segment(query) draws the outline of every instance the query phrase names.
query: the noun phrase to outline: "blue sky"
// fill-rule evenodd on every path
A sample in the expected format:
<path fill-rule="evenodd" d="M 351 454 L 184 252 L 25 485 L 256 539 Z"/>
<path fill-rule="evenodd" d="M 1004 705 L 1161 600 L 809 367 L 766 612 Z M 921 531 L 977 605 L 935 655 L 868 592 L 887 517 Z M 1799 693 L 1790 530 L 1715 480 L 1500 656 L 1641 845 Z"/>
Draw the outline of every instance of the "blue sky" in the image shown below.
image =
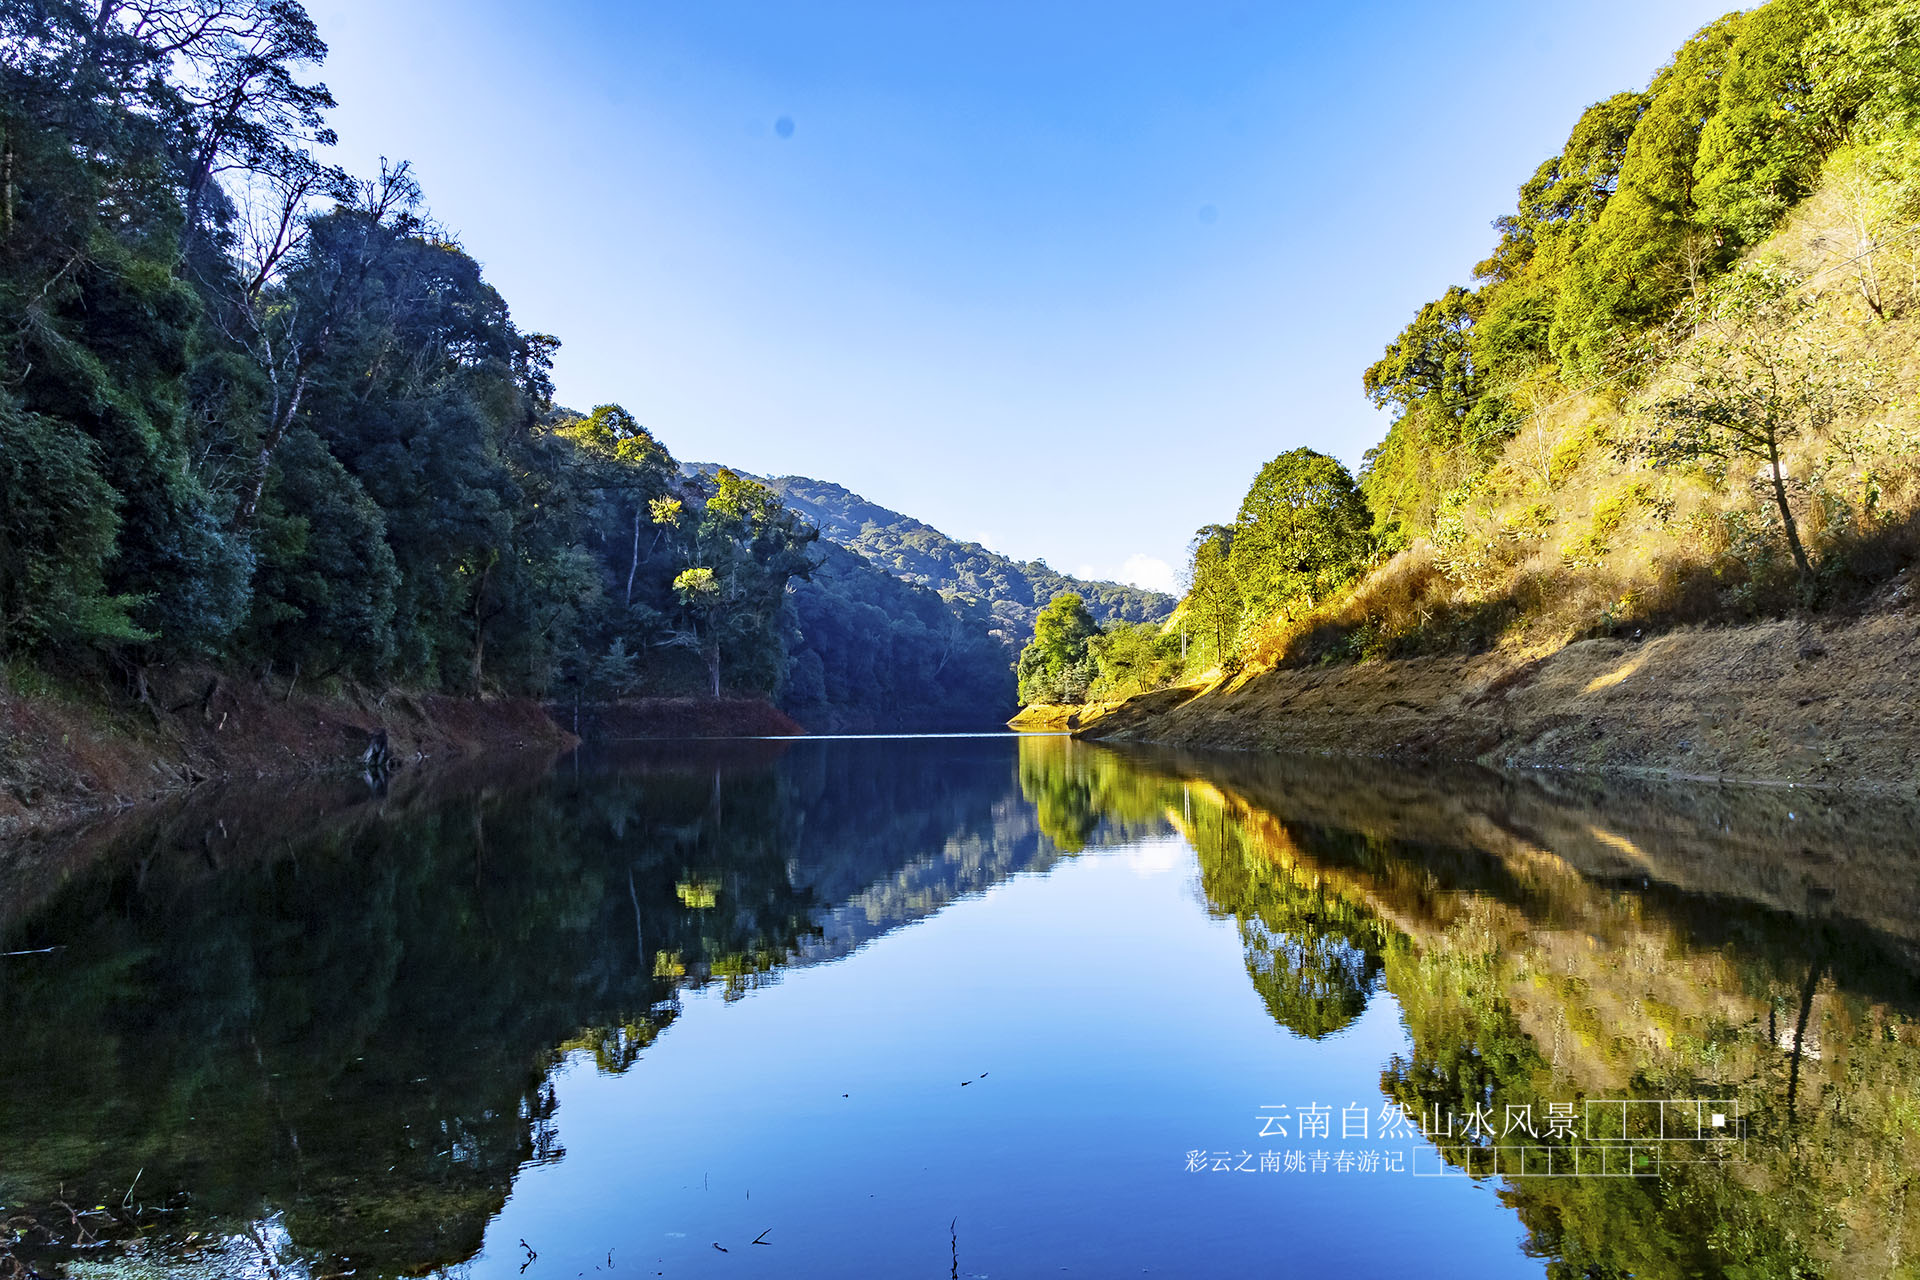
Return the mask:
<path fill-rule="evenodd" d="M 1169 586 L 1195 527 L 1229 517 L 1261 463 L 1303 444 L 1357 466 L 1388 425 L 1360 393 L 1360 374 L 1424 301 L 1468 277 L 1520 182 L 1557 147 L 1586 103 L 1644 83 L 1686 35 L 1731 6 L 1694 0 L 1484 0 L 1454 4 L 1102 3 L 501 3 L 496 0 L 309 0 L 331 54 L 321 75 L 336 92 L 342 159 L 364 172 L 382 155 L 413 160 L 433 211 L 483 264 L 523 327 L 563 338 L 556 376 L 564 404 L 623 403 L 680 458 L 832 480 L 962 537 L 1066 570 Z"/>

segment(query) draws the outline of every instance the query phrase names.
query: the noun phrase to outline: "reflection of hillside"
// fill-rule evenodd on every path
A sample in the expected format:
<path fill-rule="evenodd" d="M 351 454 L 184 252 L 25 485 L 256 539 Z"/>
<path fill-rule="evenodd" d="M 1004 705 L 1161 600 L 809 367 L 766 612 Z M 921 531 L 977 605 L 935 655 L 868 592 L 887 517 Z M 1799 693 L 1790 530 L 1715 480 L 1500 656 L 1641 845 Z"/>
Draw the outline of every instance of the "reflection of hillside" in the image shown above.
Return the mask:
<path fill-rule="evenodd" d="M 0 843 L 0 935 L 10 934 L 71 876 L 106 863 L 141 860 L 191 848 L 207 849 L 216 861 L 266 856 L 280 846 L 303 839 L 323 827 L 336 833 L 429 806 L 535 784 L 553 768 L 557 752 L 547 748 L 451 760 L 426 769 L 401 770 L 377 790 L 358 777 L 340 776 L 261 784 L 253 781 L 210 784 L 185 795 L 96 816 L 78 827 L 29 832 Z"/>
<path fill-rule="evenodd" d="M 1055 855 L 1020 799 L 1004 743 L 877 767 L 868 744 L 814 744 L 787 756 L 777 743 L 629 749 L 451 783 L 406 776 L 385 796 L 328 785 L 290 795 L 214 794 L 141 827 L 96 832 L 105 843 L 14 850 L 0 874 L 23 892 L 0 949 L 62 948 L 0 969 L 0 1133 L 7 1134 L 0 1203 L 47 1203 L 58 1195 L 116 1204 L 137 1175 L 147 1204 L 189 1191 L 194 1222 L 247 1221 L 281 1211 L 295 1247 L 375 1276 L 469 1258 L 521 1165 L 561 1154 L 547 1072 L 556 1052 L 587 1051 L 603 1070 L 624 1071 L 679 1013 L 681 989 L 712 983 L 737 996 L 790 964 L 821 960 Z"/>
<path fill-rule="evenodd" d="M 821 866 L 802 855 L 794 877 L 834 904 L 817 915 L 819 935 L 801 945 L 805 961 L 837 957 L 894 928 L 932 914 L 954 900 L 986 889 L 1016 873 L 1047 871 L 1062 855 L 1164 833 L 1169 828 L 1163 815 L 1096 786 L 1109 775 L 1089 775 L 1080 768 L 1085 754 L 1066 738 L 1028 738 L 1020 742 L 1019 794 L 1001 794 L 984 810 L 973 803 L 994 792 L 989 780 L 1005 783 L 1005 743 L 989 739 L 967 745 L 915 769 L 888 762 L 894 750 L 883 743 L 836 743 L 791 769 L 813 823 L 832 826 L 832 858 Z M 836 751 L 844 753 L 852 786 L 807 790 L 809 777 Z M 976 781 L 951 794 L 966 798 L 968 806 L 928 805 L 929 798 L 944 797 L 956 775 Z"/>
<path fill-rule="evenodd" d="M 1541 859 L 1595 881 L 1737 900 L 1792 915 L 1837 918 L 1864 925 L 1895 946 L 1920 951 L 1920 803 L 1795 789 L 1645 782 L 1546 772 L 1502 773 L 1475 768 L 1413 770 L 1366 761 L 1211 754 L 1128 753 L 1154 771 L 1193 774 L 1264 799 L 1296 822 L 1313 823 L 1368 837 L 1463 848 L 1494 855 L 1521 879 Z"/>
<path fill-rule="evenodd" d="M 1382 1087 L 1416 1112 L 1533 1104 L 1610 1096 L 1737 1096 L 1753 1123 L 1744 1163 L 1684 1165 L 1658 1180 L 1569 1179 L 1519 1181 L 1506 1192 L 1556 1276 L 1883 1274 L 1920 1243 L 1904 1212 L 1907 1189 L 1920 1170 L 1920 992 L 1911 906 L 1917 850 L 1911 811 L 1893 807 L 1831 807 L 1802 792 L 1632 787 L 1623 792 L 1470 771 L 1431 777 L 1317 761 L 1090 755 L 1084 766 L 1154 780 L 1198 852 L 1209 901 L 1240 920 L 1251 975 L 1281 1022 L 1309 1035 L 1355 1013 L 1368 987 L 1357 958 L 1373 956 L 1413 1032 L 1413 1056 L 1387 1064 Z M 1275 1003 L 1268 971 L 1292 963 L 1310 1000 Z M 1292 946 L 1274 947 L 1272 921 L 1293 934 Z"/>
<path fill-rule="evenodd" d="M 213 793 L 147 822 L 105 822 L 87 843 L 18 845 L 0 859 L 0 949 L 63 948 L 0 966 L 0 1201 L 118 1203 L 137 1175 L 147 1204 L 189 1190 L 177 1227 L 283 1218 L 293 1246 L 341 1271 L 384 1276 L 471 1257 L 521 1167 L 562 1154 L 549 1071 L 558 1052 L 624 1072 L 678 1016 L 688 987 L 739 997 L 793 965 L 829 960 L 964 896 L 1083 848 L 1180 831 L 1195 848 L 1206 905 L 1238 929 L 1249 980 L 1276 1021 L 1308 1039 L 1338 1034 L 1386 991 L 1397 1001 L 1413 1038 L 1409 1055 L 1384 1064 L 1382 1089 L 1418 1111 L 1633 1096 L 1735 1095 L 1753 1125 L 1744 1163 L 1686 1165 L 1660 1180 L 1521 1182 L 1504 1191 L 1555 1276 L 1881 1275 L 1920 1244 L 1903 1208 L 1920 1161 L 1920 1014 L 1911 815 L 1882 807 L 1839 810 L 1801 792 L 1627 788 L 1471 771 L 1425 776 L 1340 762 L 1127 755 L 1061 738 L 910 751 L 877 742 L 642 744 L 568 759 L 405 775 L 383 794 L 327 783 L 288 794 Z"/>
<path fill-rule="evenodd" d="M 1042 831 L 1063 851 L 1074 852 L 1088 846 L 1121 843 L 1162 834 L 1169 830 L 1161 781 L 1152 775 L 1112 767 L 1112 757 L 1061 735 L 1023 736 L 1019 742 L 1020 787 Z"/>
<path fill-rule="evenodd" d="M 1019 872 L 1043 872 L 1053 865 L 1059 854 L 1040 833 L 1026 807 L 1005 801 L 995 805 L 988 830 L 956 833 L 940 845 L 845 900 L 816 914 L 819 935 L 802 943 L 796 963 L 812 963 L 837 958 L 894 929 L 932 915 L 959 898 L 982 891 Z"/>

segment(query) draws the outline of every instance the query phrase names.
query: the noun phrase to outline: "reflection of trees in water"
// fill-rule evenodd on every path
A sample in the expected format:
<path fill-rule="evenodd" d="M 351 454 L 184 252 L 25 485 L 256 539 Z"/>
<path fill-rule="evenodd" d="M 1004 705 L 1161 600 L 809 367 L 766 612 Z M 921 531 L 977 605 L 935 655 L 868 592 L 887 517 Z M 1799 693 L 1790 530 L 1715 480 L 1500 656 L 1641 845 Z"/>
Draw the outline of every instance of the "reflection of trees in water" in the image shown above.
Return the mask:
<path fill-rule="evenodd" d="M 1381 961 L 1346 937 L 1310 927 L 1303 932 L 1280 931 L 1256 916 L 1241 918 L 1240 927 L 1249 974 L 1270 1013 L 1278 1023 L 1309 1039 L 1318 1039 L 1344 1028 L 1363 1013 L 1380 973 Z"/>
<path fill-rule="evenodd" d="M 1363 905 L 1332 891 L 1326 883 L 1274 857 L 1256 829 L 1214 804 L 1205 802 L 1186 826 L 1200 865 L 1202 890 L 1215 914 L 1236 917 L 1249 977 L 1276 1022 L 1299 1035 L 1315 1040 L 1344 1029 L 1364 1012 L 1380 978 L 1385 930 Z M 1191 794 L 1182 797 L 1186 813 L 1193 814 Z"/>
<path fill-rule="evenodd" d="M 607 1065 L 627 1063 L 677 1011 L 676 990 L 689 981 L 749 982 L 807 934 L 815 901 L 784 874 L 793 818 L 773 803 L 771 778 L 748 776 L 722 795 L 703 777 L 669 775 L 576 789 L 565 781 L 317 832 L 222 840 L 153 848 L 76 879 L 22 930 L 65 947 L 35 966 L 12 966 L 0 990 L 1 1130 L 11 1136 L 3 1177 L 10 1201 L 65 1184 L 101 1198 L 123 1191 L 142 1167 L 145 1193 L 188 1187 L 198 1212 L 250 1216 L 260 1203 L 283 1205 L 294 1240 L 378 1271 L 471 1255 L 517 1166 L 560 1154 L 546 1054 L 586 1024 L 621 1028 Z M 688 906 L 675 886 L 708 875 L 719 887 L 706 909 Z"/>
<path fill-rule="evenodd" d="M 1120 843 L 1160 835 L 1167 831 L 1165 789 L 1160 780 L 1135 769 L 1117 767 L 1114 754 L 1062 736 L 1036 735 L 1019 740 L 1019 777 L 1021 793 L 1032 807 L 1041 830 L 1061 852 L 1076 853 L 1091 845 Z"/>
<path fill-rule="evenodd" d="M 1519 1180 L 1503 1190 L 1553 1277 L 1898 1275 L 1920 1247 L 1920 1218 L 1905 1211 L 1920 1172 L 1920 993 L 1914 936 L 1855 921 L 1902 921 L 1883 899 L 1909 895 L 1917 857 L 1907 810 L 1876 813 L 1853 802 L 1823 814 L 1806 795 L 1668 794 L 1665 810 L 1636 788 L 1618 808 L 1596 781 L 1558 790 L 1499 775 L 1469 774 L 1432 783 L 1363 765 L 1113 755 L 1080 768 L 1138 775 L 1101 783 L 1106 792 L 1138 794 L 1151 778 L 1197 852 L 1208 904 L 1237 919 L 1254 984 L 1280 1024 L 1309 1037 L 1351 1022 L 1380 978 L 1401 1006 L 1413 1048 L 1384 1065 L 1382 1091 L 1413 1111 L 1458 1115 L 1596 1098 L 1738 1097 L 1751 1133 L 1740 1159 L 1671 1165 L 1660 1179 L 1572 1178 Z M 1867 854 L 1895 878 L 1857 875 L 1856 830 L 1881 836 Z M 1678 885 L 1651 876 L 1669 857 Z M 1741 893 L 1701 891 L 1718 880 Z"/>
<path fill-rule="evenodd" d="M 1314 1040 L 1344 1029 L 1364 1011 L 1381 973 L 1382 927 L 1364 909 L 1311 878 L 1299 879 L 1276 861 L 1257 833 L 1226 807 L 1212 787 L 1144 768 L 1127 756 L 1068 738 L 1048 735 L 1020 740 L 1020 786 L 1045 834 L 1062 850 L 1076 851 L 1089 844 L 1145 839 L 1178 825 L 1197 854 L 1203 890 L 1210 912 L 1237 920 L 1252 984 L 1278 1023 Z"/>
<path fill-rule="evenodd" d="M 199 1222 L 280 1211 L 296 1245 L 376 1275 L 469 1258 L 520 1167 L 564 1154 L 550 1067 L 557 1053 L 586 1053 L 602 1071 L 628 1070 L 678 1014 L 682 989 L 716 983 L 735 997 L 810 949 L 836 894 L 889 883 L 958 841 L 970 859 L 948 873 L 961 882 L 1004 875 L 1039 846 L 997 839 L 1015 791 L 1003 746 L 885 769 L 859 751 L 812 747 L 799 769 L 729 751 L 646 754 L 507 787 L 485 787 L 369 816 L 365 806 L 288 831 L 223 810 L 174 822 L 103 856 L 15 926 L 1 950 L 60 944 L 61 950 L 0 971 L 0 1131 L 7 1135 L 0 1199 L 11 1205 L 76 1193 L 116 1204 L 139 1173 L 142 1200 L 189 1188 Z M 951 898 L 934 869 L 914 872 L 919 898 L 898 908 L 930 911 Z"/>

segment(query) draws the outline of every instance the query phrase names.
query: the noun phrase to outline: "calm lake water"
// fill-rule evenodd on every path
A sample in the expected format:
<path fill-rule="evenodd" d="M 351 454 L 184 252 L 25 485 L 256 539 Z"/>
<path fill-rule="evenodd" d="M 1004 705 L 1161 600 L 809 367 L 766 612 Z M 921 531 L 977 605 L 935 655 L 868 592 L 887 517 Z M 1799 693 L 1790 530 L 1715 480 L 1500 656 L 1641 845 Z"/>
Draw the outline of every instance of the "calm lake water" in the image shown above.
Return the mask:
<path fill-rule="evenodd" d="M 1913 807 L 1780 790 L 1611 784 L 1584 777 L 1401 772 L 1380 764 L 1128 753 L 1054 737 L 658 744 L 413 772 L 378 794 L 361 784 L 234 789 L 69 838 L 0 848 L 0 951 L 0 1004 L 0 1203 L 18 1261 L 47 1275 L 1008 1277 L 1073 1275 L 1642 1276 L 1912 1275 L 1920 1255 L 1920 895 L 1920 825 Z"/>

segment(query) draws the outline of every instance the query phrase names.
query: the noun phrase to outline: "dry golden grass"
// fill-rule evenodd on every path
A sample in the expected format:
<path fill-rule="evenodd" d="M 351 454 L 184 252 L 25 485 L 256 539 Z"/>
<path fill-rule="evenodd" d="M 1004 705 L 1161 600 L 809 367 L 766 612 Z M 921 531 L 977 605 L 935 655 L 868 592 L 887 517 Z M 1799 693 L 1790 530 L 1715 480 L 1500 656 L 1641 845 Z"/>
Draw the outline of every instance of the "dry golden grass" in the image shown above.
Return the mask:
<path fill-rule="evenodd" d="M 1375 567 L 1339 597 L 1269 622 L 1247 645 L 1245 666 L 1230 685 L 1273 667 L 1499 649 L 1521 657 L 1540 656 L 1583 637 L 1642 634 L 1684 625 L 1759 621 L 1806 610 L 1855 611 L 1920 553 L 1920 218 L 1901 210 L 1899 193 L 1844 163 L 1753 257 L 1791 271 L 1816 306 L 1793 334 L 1864 374 L 1861 404 L 1831 425 L 1793 441 L 1784 458 L 1798 526 L 1819 567 L 1813 584 L 1798 581 L 1757 463 L 1657 469 L 1631 459 L 1630 443 L 1649 426 L 1651 404 L 1675 377 L 1673 358 L 1686 355 L 1685 337 L 1628 392 L 1615 385 L 1568 390 L 1543 373 L 1529 383 L 1524 400 L 1538 407 L 1508 439 L 1492 467 L 1439 502 L 1429 534 Z"/>

